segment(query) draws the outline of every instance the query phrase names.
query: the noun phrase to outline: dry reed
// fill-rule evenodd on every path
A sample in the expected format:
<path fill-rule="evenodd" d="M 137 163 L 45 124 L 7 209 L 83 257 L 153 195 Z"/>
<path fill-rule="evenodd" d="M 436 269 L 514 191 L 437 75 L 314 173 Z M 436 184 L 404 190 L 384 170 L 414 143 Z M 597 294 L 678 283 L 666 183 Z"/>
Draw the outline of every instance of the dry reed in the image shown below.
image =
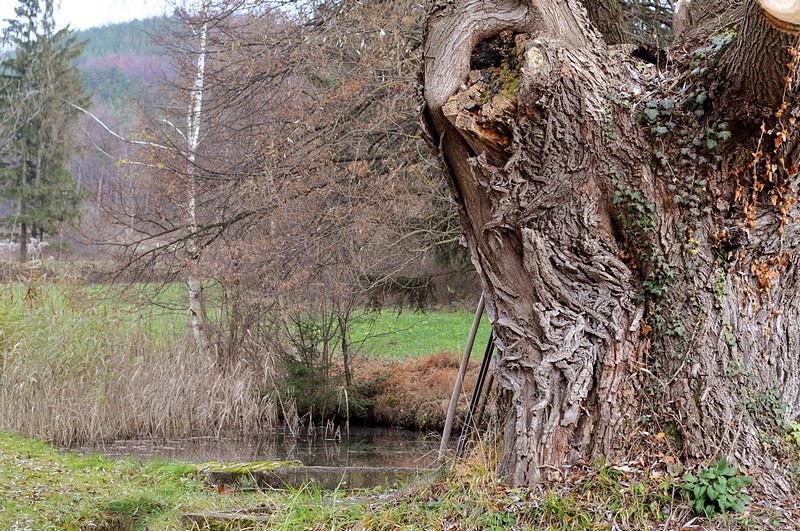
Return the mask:
<path fill-rule="evenodd" d="M 261 433 L 276 427 L 276 405 L 262 392 L 272 371 L 268 363 L 259 367 L 255 362 L 241 360 L 219 368 L 212 353 L 195 353 L 184 334 L 176 334 L 168 340 L 156 340 L 135 323 L 123 327 L 115 316 L 102 311 L 89 311 L 54 302 L 48 294 L 31 304 L 9 299 L 0 303 L 0 429 L 49 440 L 57 445 L 66 446 L 131 437 L 176 437 L 202 434 Z"/>

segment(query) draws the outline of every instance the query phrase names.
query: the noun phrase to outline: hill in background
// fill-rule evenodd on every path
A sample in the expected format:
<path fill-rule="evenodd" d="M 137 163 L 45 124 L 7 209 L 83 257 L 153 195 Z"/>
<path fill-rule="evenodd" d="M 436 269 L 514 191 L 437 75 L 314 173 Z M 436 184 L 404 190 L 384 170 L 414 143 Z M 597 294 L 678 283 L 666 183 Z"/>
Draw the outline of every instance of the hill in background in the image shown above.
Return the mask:
<path fill-rule="evenodd" d="M 156 17 L 108 25 L 75 32 L 79 41 L 86 42 L 86 48 L 76 64 L 83 73 L 87 88 L 95 96 L 94 107 L 106 107 L 113 116 L 124 121 L 133 118 L 132 107 L 144 88 L 153 86 L 155 79 L 169 71 L 169 60 L 161 55 L 153 37 L 166 32 L 168 20 L 162 17 Z"/>

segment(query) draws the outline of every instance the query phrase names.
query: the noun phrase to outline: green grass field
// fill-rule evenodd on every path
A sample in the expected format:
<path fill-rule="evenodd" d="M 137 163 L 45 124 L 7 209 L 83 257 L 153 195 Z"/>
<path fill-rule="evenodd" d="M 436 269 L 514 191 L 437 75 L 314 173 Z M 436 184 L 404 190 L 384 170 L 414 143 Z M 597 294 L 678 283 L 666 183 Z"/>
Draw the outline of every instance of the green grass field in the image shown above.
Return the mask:
<path fill-rule="evenodd" d="M 98 348 L 105 342 L 114 340 L 114 336 L 122 337 L 134 331 L 145 333 L 157 344 L 175 339 L 189 331 L 184 286 L 176 283 L 159 290 L 146 285 L 131 285 L 125 291 L 111 290 L 103 286 L 70 286 L 54 284 L 27 285 L 13 284 L 0 299 L 0 323 L 4 330 L 15 330 L 28 337 L 37 336 L 36 331 L 47 327 L 49 338 L 61 338 L 62 348 L 73 340 L 79 341 L 78 349 L 84 352 L 92 348 L 91 341 L 99 341 Z M 426 312 L 398 311 L 387 309 L 379 313 L 364 312 L 356 315 L 352 329 L 352 339 L 360 353 L 374 358 L 396 360 L 411 358 L 415 359 L 443 351 L 462 353 L 466 344 L 474 314 L 466 311 L 436 310 Z M 484 316 L 473 348 L 473 357 L 480 357 L 484 351 L 490 330 L 488 319 Z"/>
<path fill-rule="evenodd" d="M 352 329 L 352 339 L 362 354 L 375 358 L 396 360 L 409 358 L 414 359 L 444 351 L 462 353 L 466 344 L 474 316 L 473 311 L 433 310 L 425 312 L 417 312 L 406 310 L 399 312 L 388 307 L 379 313 L 367 312 L 356 312 Z M 132 285 L 123 293 L 112 297 L 95 286 L 90 293 L 104 295 L 104 304 L 129 311 L 139 319 L 145 319 L 159 336 L 172 334 L 177 330 L 187 330 L 186 294 L 184 284 L 173 283 L 158 291 L 153 287 L 145 285 Z M 473 357 L 482 356 L 490 331 L 488 319 L 484 315 L 475 343 Z"/>
<path fill-rule="evenodd" d="M 142 463 L 132 459 L 110 460 L 95 455 L 83 457 L 72 454 L 60 454 L 44 443 L 0 432 L 0 530 L 71 530 L 97 528 L 104 529 L 144 529 L 147 524 L 152 529 L 174 529 L 180 526 L 181 507 L 194 507 L 209 510 L 229 505 L 229 501 L 204 486 L 200 477 L 196 474 L 197 466 L 179 462 L 151 461 Z"/>
<path fill-rule="evenodd" d="M 363 343 L 360 351 L 372 357 L 396 360 L 410 358 L 418 358 L 444 351 L 449 352 L 463 353 L 469 334 L 474 314 L 464 311 L 432 311 L 423 313 L 383 311 L 374 318 L 374 322 L 368 322 L 363 320 L 354 327 L 354 341 Z M 472 353 L 472 358 L 479 358 L 483 355 L 490 332 L 489 320 L 484 316 L 482 320 Z"/>

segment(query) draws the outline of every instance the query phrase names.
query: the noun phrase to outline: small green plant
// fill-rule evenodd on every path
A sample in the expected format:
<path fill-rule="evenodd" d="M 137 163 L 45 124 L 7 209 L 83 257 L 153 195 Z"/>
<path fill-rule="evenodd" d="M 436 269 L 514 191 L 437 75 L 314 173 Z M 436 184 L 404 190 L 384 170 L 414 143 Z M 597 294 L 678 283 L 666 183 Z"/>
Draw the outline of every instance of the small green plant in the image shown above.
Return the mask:
<path fill-rule="evenodd" d="M 717 513 L 725 513 L 731 511 L 744 512 L 746 506 L 751 503 L 751 498 L 741 490 L 751 483 L 752 479 L 742 475 L 737 467 L 728 465 L 727 458 L 723 457 L 713 465 L 695 475 L 687 472 L 683 477 L 682 489 L 687 492 L 692 501 L 693 509 L 700 515 L 711 517 Z"/>
<path fill-rule="evenodd" d="M 513 528 L 517 525 L 517 518 L 515 513 L 507 511 L 500 511 L 488 515 L 483 523 L 485 530 L 505 530 Z"/>
<path fill-rule="evenodd" d="M 786 421 L 787 405 L 782 399 L 778 392 L 774 390 L 770 390 L 756 393 L 751 391 L 746 404 L 746 408 L 747 412 L 755 415 L 763 423 L 765 428 L 775 429 L 776 428 L 781 432 L 786 431 Z"/>
<path fill-rule="evenodd" d="M 706 146 L 711 152 L 718 148 L 720 142 L 725 142 L 731 138 L 731 133 L 727 122 L 715 122 L 706 130 Z"/>
<path fill-rule="evenodd" d="M 797 451 L 800 452 L 800 423 L 793 421 L 790 424 L 786 438 L 789 443 L 794 446 Z"/>

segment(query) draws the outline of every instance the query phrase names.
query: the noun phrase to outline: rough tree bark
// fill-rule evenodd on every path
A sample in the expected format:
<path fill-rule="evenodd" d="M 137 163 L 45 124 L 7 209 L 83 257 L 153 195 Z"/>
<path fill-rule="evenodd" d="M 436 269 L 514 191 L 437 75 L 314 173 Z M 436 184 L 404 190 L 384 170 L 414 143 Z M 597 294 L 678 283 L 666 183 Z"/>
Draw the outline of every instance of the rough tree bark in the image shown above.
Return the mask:
<path fill-rule="evenodd" d="M 625 30 L 623 21 L 622 10 L 618 0 L 594 0 L 586 3 L 585 5 L 590 20 L 601 33 L 605 42 L 610 45 L 620 44 L 626 42 L 625 35 Z"/>
<path fill-rule="evenodd" d="M 800 413 L 800 305 L 797 287 L 797 166 L 793 73 L 796 39 L 773 28 L 753 0 L 740 9 L 735 1 L 712 17 L 697 16 L 710 25 L 688 32 L 694 40 L 705 31 L 702 51 L 686 50 L 670 70 L 641 63 L 603 41 L 578 0 L 459 0 L 438 3 L 428 18 L 423 77 L 423 131 L 438 154 L 460 212 L 463 229 L 482 282 L 500 353 L 494 371 L 499 384 L 498 409 L 503 424 L 500 474 L 516 485 L 558 479 L 568 466 L 596 458 L 625 459 L 645 451 L 669 451 L 686 460 L 705 460 L 727 455 L 750 469 L 762 489 L 785 497 L 791 490 L 786 474 L 785 426 Z"/>

